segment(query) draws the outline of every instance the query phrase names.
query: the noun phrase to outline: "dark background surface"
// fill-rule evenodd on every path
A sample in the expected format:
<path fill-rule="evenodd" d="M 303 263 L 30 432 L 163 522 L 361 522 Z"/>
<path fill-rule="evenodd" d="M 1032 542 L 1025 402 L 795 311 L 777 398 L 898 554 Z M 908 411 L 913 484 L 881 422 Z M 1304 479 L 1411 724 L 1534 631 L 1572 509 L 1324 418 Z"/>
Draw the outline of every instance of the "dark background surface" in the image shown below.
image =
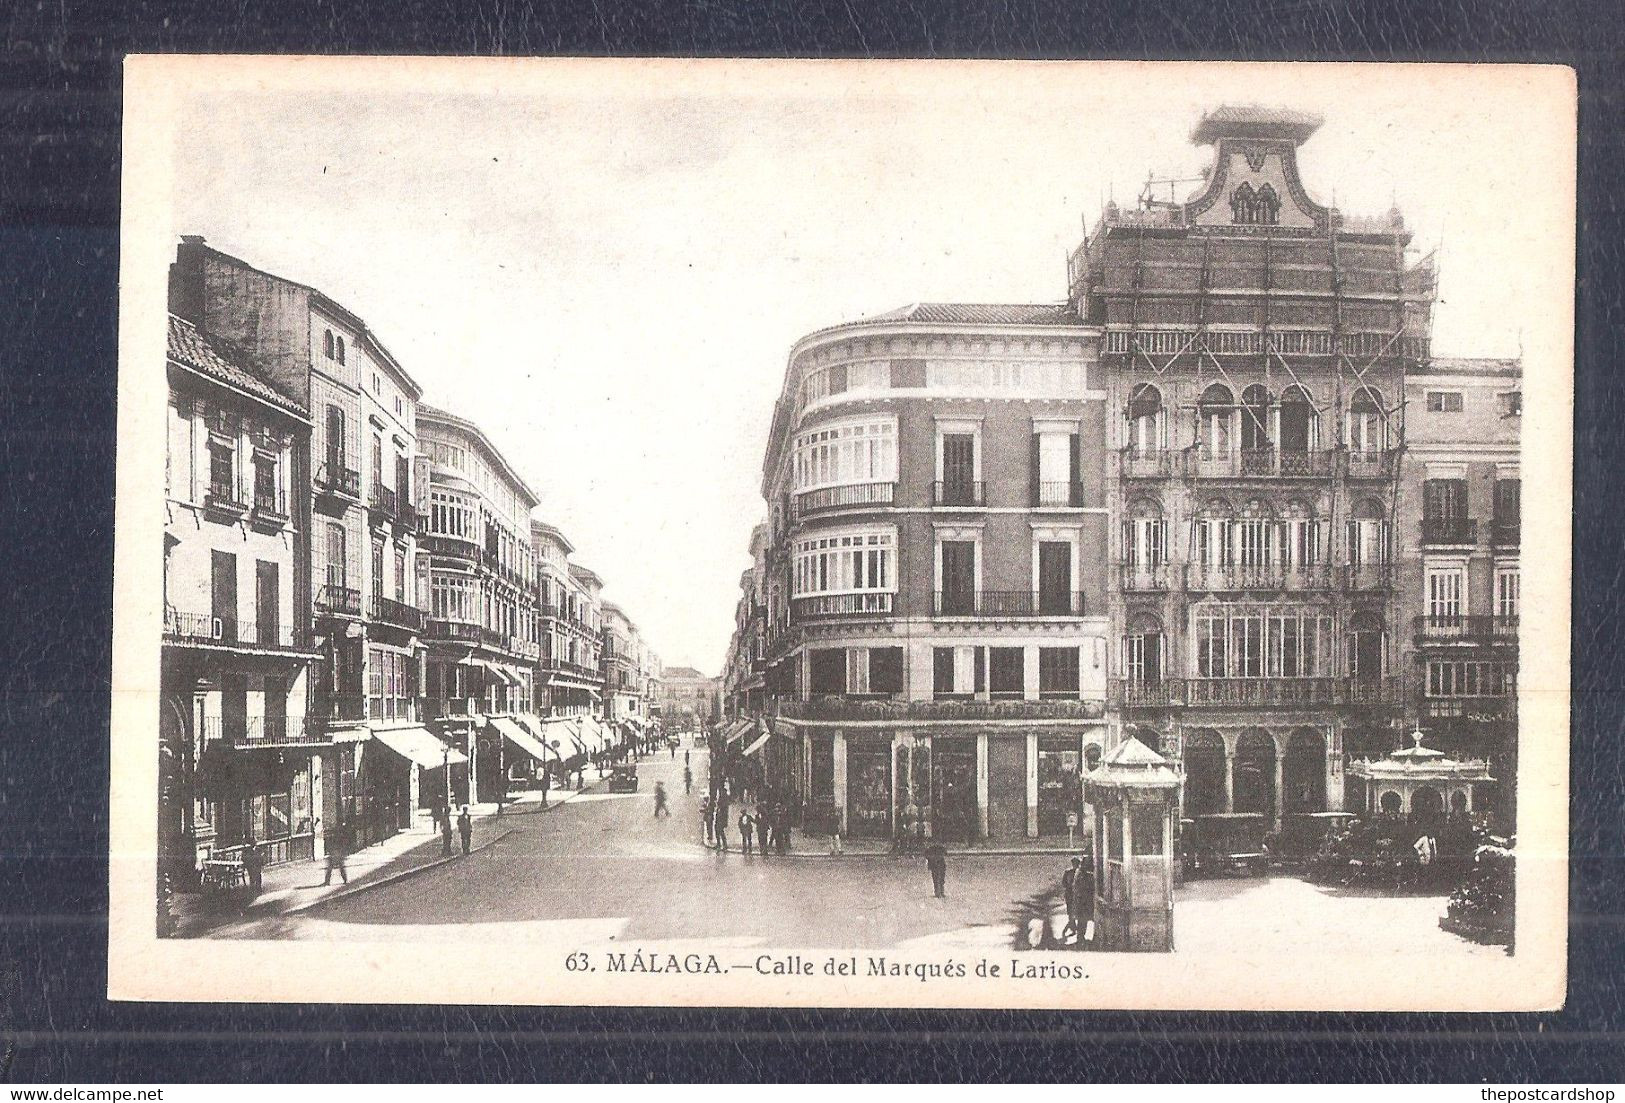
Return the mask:
<path fill-rule="evenodd" d="M 1614 2 L 1231 0 L 1166 7 L 1137 0 L 886 5 L 797 3 L 784 0 L 458 6 L 442 2 L 37 4 L 24 1 L 0 16 L 0 277 L 0 564 L 0 933 L 0 1081 L 48 1082 L 881 1079 L 1625 1081 L 1618 960 L 1621 937 L 1621 645 L 1615 628 L 1621 529 L 1620 337 L 1621 11 Z M 1543 61 L 1570 64 L 1579 72 L 1581 129 L 1575 449 L 1573 835 L 1570 997 L 1564 1012 L 1534 1016 L 782 1012 L 109 1004 L 105 999 L 107 740 L 114 467 L 121 56 L 128 51 L 471 54 Z"/>

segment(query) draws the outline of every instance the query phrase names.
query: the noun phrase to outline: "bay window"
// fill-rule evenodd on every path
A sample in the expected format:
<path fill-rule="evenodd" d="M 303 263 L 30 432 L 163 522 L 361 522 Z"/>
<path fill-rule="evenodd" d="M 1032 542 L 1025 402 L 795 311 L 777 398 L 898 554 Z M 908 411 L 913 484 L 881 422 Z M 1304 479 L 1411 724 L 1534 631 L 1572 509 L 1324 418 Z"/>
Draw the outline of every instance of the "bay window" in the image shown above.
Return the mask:
<path fill-rule="evenodd" d="M 829 424 L 801 434 L 796 438 L 794 457 L 794 484 L 797 492 L 829 486 L 896 481 L 897 475 L 897 432 L 895 419 L 890 417 Z"/>

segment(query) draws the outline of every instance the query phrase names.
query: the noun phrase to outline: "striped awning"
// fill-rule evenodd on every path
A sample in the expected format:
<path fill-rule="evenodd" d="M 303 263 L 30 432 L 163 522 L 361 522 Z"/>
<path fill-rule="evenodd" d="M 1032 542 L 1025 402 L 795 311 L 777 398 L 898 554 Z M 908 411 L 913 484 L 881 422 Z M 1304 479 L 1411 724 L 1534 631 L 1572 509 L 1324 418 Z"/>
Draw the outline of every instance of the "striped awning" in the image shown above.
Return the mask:
<path fill-rule="evenodd" d="M 430 769 L 465 763 L 469 760 L 465 754 L 441 741 L 423 727 L 404 727 L 392 729 L 373 730 L 372 737 L 420 768 Z"/>
<path fill-rule="evenodd" d="M 557 753 L 548 748 L 542 741 L 528 731 L 512 718 L 502 717 L 492 717 L 490 723 L 499 733 L 518 748 L 539 761 L 544 760 L 549 756 L 558 757 Z"/>

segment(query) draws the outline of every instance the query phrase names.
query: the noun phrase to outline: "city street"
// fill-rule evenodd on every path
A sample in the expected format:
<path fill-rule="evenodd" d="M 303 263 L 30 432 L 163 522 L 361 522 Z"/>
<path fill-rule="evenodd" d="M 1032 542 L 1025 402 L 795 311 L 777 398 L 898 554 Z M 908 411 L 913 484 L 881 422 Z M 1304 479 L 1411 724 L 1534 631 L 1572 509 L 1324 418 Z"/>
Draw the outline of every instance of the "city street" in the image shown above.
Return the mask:
<path fill-rule="evenodd" d="M 1060 928 L 1059 879 L 1065 862 L 1057 855 L 954 855 L 950 860 L 947 900 L 934 899 L 923 859 L 890 857 L 784 858 L 715 853 L 700 846 L 699 802 L 706 778 L 705 752 L 693 751 L 695 793 L 683 795 L 683 756 L 650 755 L 641 763 L 639 792 L 611 795 L 601 782 L 555 811 L 512 814 L 501 821 L 506 835 L 468 857 L 295 913 L 245 921 L 216 932 L 222 937 L 420 941 L 484 939 L 574 946 L 609 941 L 691 946 L 758 945 L 990 950 L 1039 944 L 1046 920 L 1054 932 Z M 1500 948 L 1475 946 L 1437 929 L 1442 896 L 1389 896 L 1320 888 L 1289 877 L 1196 881 L 1180 891 L 1175 908 L 1179 950 L 1204 954 L 1267 947 L 1304 954 L 1351 938 L 1382 952 L 1501 955 Z M 671 798 L 672 818 L 654 819 L 654 783 L 663 781 Z"/>

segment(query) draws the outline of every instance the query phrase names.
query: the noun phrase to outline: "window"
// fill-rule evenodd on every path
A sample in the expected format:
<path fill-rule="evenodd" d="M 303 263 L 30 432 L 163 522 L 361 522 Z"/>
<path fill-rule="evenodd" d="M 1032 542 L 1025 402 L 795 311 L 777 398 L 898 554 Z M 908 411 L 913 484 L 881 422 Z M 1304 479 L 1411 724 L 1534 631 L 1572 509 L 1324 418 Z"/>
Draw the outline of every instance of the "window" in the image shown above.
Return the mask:
<path fill-rule="evenodd" d="M 1161 514 L 1160 506 L 1154 502 L 1142 500 L 1131 505 L 1131 519 L 1123 525 L 1123 561 L 1133 566 L 1140 567 L 1158 566 L 1166 562 L 1166 524 Z"/>
<path fill-rule="evenodd" d="M 1432 521 L 1457 521 L 1465 519 L 1467 514 L 1467 485 L 1465 479 L 1426 479 L 1423 486 L 1423 518 Z"/>
<path fill-rule="evenodd" d="M 473 499 L 466 495 L 436 488 L 431 493 L 430 531 L 434 534 L 447 536 L 469 542 L 475 542 L 475 509 Z"/>
<path fill-rule="evenodd" d="M 1080 471 L 1080 435 L 1072 430 L 1034 432 L 1032 438 L 1031 487 L 1033 505 L 1075 506 L 1082 504 L 1079 493 Z"/>
<path fill-rule="evenodd" d="M 994 647 L 989 649 L 988 671 L 990 696 L 994 699 L 1020 699 L 1024 694 L 1024 662 L 1025 650 L 1020 647 Z"/>
<path fill-rule="evenodd" d="M 1521 520 L 1521 479 L 1500 479 L 1495 482 L 1494 493 L 1494 522 L 1499 525 L 1516 526 Z"/>
<path fill-rule="evenodd" d="M 345 588 L 347 584 L 346 532 L 342 524 L 331 521 L 328 525 L 327 543 L 326 584 L 330 587 Z"/>
<path fill-rule="evenodd" d="M 384 596 L 383 579 L 385 562 L 384 547 L 384 540 L 375 536 L 372 541 L 371 552 L 371 566 L 372 570 L 371 587 L 371 594 L 375 603 Z"/>
<path fill-rule="evenodd" d="M 335 355 L 335 340 L 333 332 L 329 329 L 323 331 L 323 354 L 326 359 L 334 359 Z"/>
<path fill-rule="evenodd" d="M 1382 396 L 1371 387 L 1363 386 L 1354 395 L 1345 418 L 1345 446 L 1354 452 L 1363 453 L 1382 452 L 1387 446 L 1387 423 Z"/>
<path fill-rule="evenodd" d="M 211 550 L 211 614 L 217 623 L 216 630 L 218 637 L 229 642 L 236 640 L 237 606 L 237 560 L 233 553 L 216 550 Z"/>
<path fill-rule="evenodd" d="M 335 358 L 339 364 L 344 364 L 346 361 L 346 350 L 345 341 L 342 335 L 335 335 L 334 343 L 335 345 Z"/>
<path fill-rule="evenodd" d="M 437 619 L 470 623 L 478 622 L 479 593 L 476 581 L 471 576 L 435 571 L 431 582 L 432 616 Z"/>
<path fill-rule="evenodd" d="M 1237 607 L 1205 608 L 1196 618 L 1196 671 L 1199 678 L 1299 678 L 1328 676 L 1333 670 L 1332 617 L 1316 609 Z"/>
<path fill-rule="evenodd" d="M 933 648 L 933 688 L 935 697 L 970 697 L 983 691 L 986 677 L 985 660 L 985 649 L 967 646 Z"/>
<path fill-rule="evenodd" d="M 1198 404 L 1201 456 L 1203 460 L 1220 460 L 1229 458 L 1232 454 L 1235 416 L 1235 408 L 1232 393 L 1223 384 L 1213 384 L 1204 391 Z"/>
<path fill-rule="evenodd" d="M 1129 683 L 1137 686 L 1152 687 L 1161 685 L 1163 663 L 1163 636 L 1160 624 L 1140 623 L 1124 639 L 1124 674 Z"/>
<path fill-rule="evenodd" d="M 396 491 L 400 508 L 404 510 L 412 504 L 412 497 L 410 491 L 410 460 L 404 455 L 397 455 L 395 459 L 395 477 Z"/>
<path fill-rule="evenodd" d="M 1073 614 L 1072 543 L 1046 540 L 1038 543 L 1038 573 L 1037 584 L 1039 613 L 1043 615 L 1068 615 Z"/>
<path fill-rule="evenodd" d="M 797 542 L 793 570 L 793 595 L 798 597 L 824 593 L 871 592 L 895 592 L 896 585 L 894 565 L 895 532 L 891 530 L 853 530 L 844 532 L 828 532 Z"/>
<path fill-rule="evenodd" d="M 869 680 L 871 692 L 895 695 L 903 693 L 903 649 L 899 647 L 868 648 Z M 696 697 L 702 696 L 700 692 L 696 690 Z"/>
<path fill-rule="evenodd" d="M 1427 666 L 1427 696 L 1443 698 L 1472 697 L 1504 697 L 1516 686 L 1516 672 L 1507 664 L 1498 662 L 1472 661 L 1431 660 Z"/>
<path fill-rule="evenodd" d="M 1425 593 L 1428 615 L 1432 620 L 1448 622 L 1454 620 L 1465 614 L 1464 587 L 1464 570 L 1460 567 L 1428 568 L 1425 575 Z"/>
<path fill-rule="evenodd" d="M 977 433 L 962 431 L 941 432 L 939 440 L 940 503 L 947 505 L 979 505 Z"/>
<path fill-rule="evenodd" d="M 1079 650 L 1075 647 L 1040 647 L 1040 696 L 1046 698 L 1076 698 L 1080 692 L 1080 661 Z"/>
<path fill-rule="evenodd" d="M 381 491 L 384 487 L 383 474 L 383 440 L 379 434 L 374 433 L 372 437 L 371 474 L 373 486 Z"/>
<path fill-rule="evenodd" d="M 875 482 L 894 482 L 897 477 L 897 444 L 895 419 L 885 418 L 827 426 L 801 434 L 796 439 L 794 462 L 794 477 L 796 490 L 807 490 L 825 486 Z"/>
<path fill-rule="evenodd" d="M 1496 615 L 1504 623 L 1515 623 L 1519 616 L 1520 578 L 1520 570 L 1517 565 L 1497 566 L 1495 576 L 1495 603 Z"/>
<path fill-rule="evenodd" d="M 837 648 L 822 648 L 809 651 L 808 665 L 810 694 L 817 696 L 844 694 L 847 686 L 846 650 Z"/>
<path fill-rule="evenodd" d="M 1504 418 L 1516 417 L 1521 416 L 1522 408 L 1521 391 L 1500 393 L 1497 397 L 1499 415 Z"/>
<path fill-rule="evenodd" d="M 973 540 L 941 540 L 939 544 L 939 575 L 940 613 L 947 615 L 968 615 L 975 612 L 976 568 L 977 543 Z"/>
<path fill-rule="evenodd" d="M 1128 446 L 1132 454 L 1144 455 L 1160 451 L 1165 445 L 1165 423 L 1161 392 L 1151 383 L 1139 383 L 1133 388 L 1127 409 L 1127 416 L 1129 423 L 1129 437 Z"/>
<path fill-rule="evenodd" d="M 212 436 L 208 445 L 210 468 L 210 497 L 223 502 L 237 502 L 235 467 L 236 450 L 233 444 Z"/>
<path fill-rule="evenodd" d="M 276 459 L 270 456 L 256 454 L 253 460 L 254 476 L 254 503 L 256 510 L 264 512 L 283 512 L 279 500 L 277 482 Z"/>
<path fill-rule="evenodd" d="M 338 406 L 328 405 L 326 416 L 326 437 L 325 446 L 326 462 L 330 472 L 330 477 L 336 478 L 344 468 L 345 444 L 345 420 L 344 413 Z"/>
<path fill-rule="evenodd" d="M 1348 553 L 1350 567 L 1388 564 L 1392 557 L 1391 527 L 1384 515 L 1381 503 L 1372 498 L 1356 503 L 1351 520 L 1347 524 Z"/>
<path fill-rule="evenodd" d="M 1463 411 L 1463 396 L 1461 392 L 1449 391 L 1427 391 L 1426 396 L 1426 407 L 1428 412 L 1439 413 L 1458 413 Z"/>

